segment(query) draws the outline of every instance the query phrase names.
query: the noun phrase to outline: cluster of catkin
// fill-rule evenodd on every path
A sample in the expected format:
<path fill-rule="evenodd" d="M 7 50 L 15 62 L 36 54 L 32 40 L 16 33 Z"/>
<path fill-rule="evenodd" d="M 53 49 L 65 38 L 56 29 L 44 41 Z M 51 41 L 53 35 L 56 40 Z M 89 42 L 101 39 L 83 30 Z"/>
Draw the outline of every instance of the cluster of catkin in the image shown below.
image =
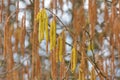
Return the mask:
<path fill-rule="evenodd" d="M 60 76 L 60 80 L 61 80 L 65 77 L 66 78 L 65 74 L 66 70 L 65 61 L 64 60 L 64 56 L 66 52 L 65 45 L 65 31 L 63 30 L 62 32 L 58 37 L 56 41 L 55 49 L 54 47 L 51 52 L 52 52 L 51 55 L 51 63 L 52 61 L 51 68 L 52 78 L 54 79 L 58 77 L 59 77 L 58 72 L 59 70 L 60 72 L 59 71 Z M 60 69 L 57 69 L 58 63 L 60 63 Z"/>
<path fill-rule="evenodd" d="M 46 47 L 47 52 L 48 50 L 48 43 L 49 39 L 48 32 L 48 17 L 45 9 L 43 9 L 39 11 L 37 15 L 36 19 L 39 23 L 39 25 L 38 38 L 40 43 L 45 37 L 46 40 L 46 44 L 47 42 Z"/>
<path fill-rule="evenodd" d="M 44 38 L 44 31 L 45 33 L 46 37 L 45 35 L 46 41 L 48 41 L 48 19 L 47 14 L 45 9 L 43 9 L 39 12 L 38 12 L 36 20 L 40 21 L 39 22 L 39 34 L 38 32 L 39 42 L 41 42 Z"/>
<path fill-rule="evenodd" d="M 89 0 L 89 4 L 88 7 L 89 5 L 88 13 L 89 17 L 90 29 L 90 33 L 91 39 L 95 34 L 95 28 L 97 20 L 97 1 L 95 0 Z"/>
<path fill-rule="evenodd" d="M 74 42 L 74 45 L 72 49 L 71 58 L 71 71 L 74 72 L 76 68 L 77 62 L 77 55 L 76 44 Z"/>

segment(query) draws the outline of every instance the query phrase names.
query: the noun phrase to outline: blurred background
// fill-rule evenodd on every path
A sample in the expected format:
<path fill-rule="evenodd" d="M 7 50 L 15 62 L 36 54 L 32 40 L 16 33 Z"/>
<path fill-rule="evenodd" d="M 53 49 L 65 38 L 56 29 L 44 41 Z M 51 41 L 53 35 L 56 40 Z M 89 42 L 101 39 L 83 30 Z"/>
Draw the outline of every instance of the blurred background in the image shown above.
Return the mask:
<path fill-rule="evenodd" d="M 29 72 L 30 74 L 32 70 L 31 61 L 32 47 L 30 41 L 30 37 L 33 30 L 34 10 L 34 0 L 0 0 L 0 51 L 0 80 L 9 80 L 5 78 L 6 67 L 6 60 L 9 56 L 9 54 L 5 60 L 3 53 L 4 53 L 4 40 L 5 28 L 4 28 L 7 22 L 7 19 L 10 18 L 9 21 L 9 26 L 11 26 L 14 28 L 13 33 L 11 37 L 12 46 L 11 48 L 13 52 L 13 61 L 15 66 L 19 65 L 16 69 L 20 70 L 24 67 L 28 66 L 29 68 Z M 94 36 L 93 41 L 93 50 L 89 49 L 90 43 L 89 38 L 87 33 L 84 35 L 87 35 L 87 40 L 86 38 L 85 45 L 86 47 L 85 52 L 90 59 L 95 58 L 97 63 L 101 66 L 103 66 L 103 69 L 102 69 L 110 80 L 119 80 L 120 78 L 120 60 L 119 54 L 120 56 L 119 48 L 117 45 L 117 43 L 119 44 L 119 40 L 115 45 L 115 43 L 111 44 L 111 38 L 114 38 L 113 42 L 117 40 L 118 39 L 114 37 L 114 35 L 111 37 L 112 32 L 110 22 L 111 15 L 113 14 L 112 9 L 113 4 L 115 6 L 116 14 L 118 18 L 119 12 L 119 0 L 96 0 L 96 5 L 97 15 L 96 13 L 97 20 L 95 24 Z M 75 27 L 79 24 L 78 28 L 79 27 L 83 27 L 80 25 L 84 24 L 79 21 L 79 15 L 82 15 L 81 7 L 85 8 L 84 9 L 83 15 L 85 17 L 85 29 L 90 35 L 90 29 L 91 23 L 89 17 L 89 0 L 57 0 L 57 7 L 54 10 L 53 5 L 53 4 L 56 0 L 39 0 L 39 10 L 43 9 L 42 8 L 43 3 L 45 8 L 48 16 L 48 26 L 53 18 L 53 14 L 54 13 L 60 20 L 57 20 L 57 23 L 56 32 L 59 36 L 64 29 L 66 27 L 74 33 L 76 32 Z M 41 62 L 42 80 L 53 80 L 51 79 L 50 79 L 51 65 L 49 57 L 50 57 L 50 50 L 48 46 L 48 53 L 46 53 L 46 40 L 42 40 L 42 41 L 39 45 L 39 51 L 38 51 Z M 25 24 L 26 33 L 25 38 L 24 47 L 25 53 L 24 51 L 24 56 L 21 55 L 20 43 L 18 43 L 18 49 L 19 50 L 15 51 L 15 37 L 14 33 L 18 26 L 21 27 L 22 21 L 22 19 L 25 14 L 25 19 L 26 17 Z M 66 51 L 64 57 L 67 66 L 71 59 L 71 54 L 72 46 L 74 41 L 73 38 L 68 31 L 65 31 L 66 36 L 66 40 L 65 40 L 67 44 L 65 46 Z M 108 13 L 108 17 L 109 17 L 107 21 L 105 21 L 105 6 L 107 6 Z M 76 70 L 76 73 L 78 73 L 79 67 L 80 61 L 79 63 L 80 57 L 78 57 L 78 62 Z M 21 80 L 29 80 L 28 78 L 28 74 L 24 74 L 24 79 L 18 79 Z M 88 60 L 88 69 L 90 70 L 92 69 L 92 65 Z M 81 39 L 83 35 L 84 34 L 79 33 L 80 37 L 78 39 L 79 42 L 82 43 Z M 69 77 L 69 80 L 78 80 L 75 78 Z M 97 77 L 96 80 L 101 80 L 101 78 Z M 117 20 L 114 17 L 113 24 L 115 24 L 114 20 Z M 96 9 L 92 8 L 92 12 Z M 83 28 L 79 28 L 82 32 Z M 87 79 L 88 80 L 89 80 L 89 75 Z M 108 23 L 107 28 L 106 27 L 106 23 L 107 25 Z M 94 58 L 92 53 L 94 53 Z M 51 13 L 50 11 L 54 12 L 53 13 Z M 112 64 L 113 65 L 115 66 L 113 68 Z M 81 18 L 80 16 L 80 20 L 82 20 Z M 69 75 L 73 76 L 72 74 Z M 95 0 L 93 0 L 94 3 Z M 45 1 L 44 2 L 44 3 L 41 2 Z M 18 10 L 17 12 L 15 11 Z M 76 16 L 76 21 L 75 19 Z M 112 72 L 113 69 L 113 74 Z"/>

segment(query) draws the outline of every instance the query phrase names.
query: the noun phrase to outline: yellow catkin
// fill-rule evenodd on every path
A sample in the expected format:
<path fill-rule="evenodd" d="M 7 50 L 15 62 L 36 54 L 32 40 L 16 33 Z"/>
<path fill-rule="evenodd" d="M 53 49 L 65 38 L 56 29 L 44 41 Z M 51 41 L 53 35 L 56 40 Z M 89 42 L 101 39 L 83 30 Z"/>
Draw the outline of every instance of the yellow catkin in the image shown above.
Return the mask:
<path fill-rule="evenodd" d="M 54 20 L 53 19 L 50 25 L 51 29 L 50 27 L 50 49 L 51 51 L 54 47 L 55 49 L 56 43 L 56 24 Z"/>
<path fill-rule="evenodd" d="M 91 73 L 91 79 L 89 80 L 96 80 L 96 76 L 94 68 L 92 68 Z"/>
<path fill-rule="evenodd" d="M 50 28 L 51 26 L 50 31 L 50 52 L 52 50 L 53 44 L 53 25 L 52 27 L 53 23 L 51 21 Z"/>
<path fill-rule="evenodd" d="M 48 30 L 48 17 L 45 9 L 43 8 L 42 10 L 38 12 L 36 19 L 37 22 L 38 20 L 39 24 L 38 37 L 39 42 L 41 42 L 45 37 L 46 41 L 46 53 L 48 53 L 48 43 L 49 39 Z M 52 23 L 52 25 L 53 25 L 53 24 Z M 52 30 L 52 32 L 53 32 L 53 31 Z M 52 34 L 51 33 L 51 35 L 52 35 Z"/>
<path fill-rule="evenodd" d="M 49 39 L 48 38 L 48 17 L 45 9 L 42 9 L 42 10 L 38 12 L 36 19 L 36 21 L 40 22 L 39 23 L 39 26 L 38 37 L 40 43 L 44 38 L 45 37 L 45 38 L 47 43 Z M 44 37 L 44 34 L 45 32 L 45 36 Z"/>
<path fill-rule="evenodd" d="M 41 31 L 40 33 L 41 28 L 40 30 L 41 24 L 40 26 L 41 20 L 39 20 L 41 17 L 41 12 L 38 12 L 36 20 L 39 21 L 39 28 L 38 33 L 38 37 L 39 43 L 41 40 L 41 36 L 40 38 Z"/>
<path fill-rule="evenodd" d="M 94 44 L 92 43 L 91 42 L 88 46 L 87 50 L 90 51 L 90 50 L 94 50 Z"/>
<path fill-rule="evenodd" d="M 53 21 L 53 47 L 55 47 L 56 43 L 56 24 L 54 19 Z"/>
<path fill-rule="evenodd" d="M 60 38 L 59 45 L 59 61 L 62 62 L 63 58 L 63 43 L 62 36 L 58 37 Z"/>
<path fill-rule="evenodd" d="M 59 37 L 58 41 L 58 45 L 59 49 L 57 50 L 59 50 L 58 54 L 59 60 L 61 63 L 63 60 L 63 56 L 65 53 L 65 37 L 64 30 Z"/>
<path fill-rule="evenodd" d="M 41 26 L 41 40 L 45 39 L 44 38 L 44 32 L 45 26 L 44 25 L 45 21 L 44 16 L 45 12 L 44 14 L 44 10 L 45 9 L 41 10 L 41 24 L 40 22 Z"/>
<path fill-rule="evenodd" d="M 75 47 L 73 47 L 71 57 L 71 71 L 74 72 L 76 67 L 77 62 L 77 58 L 76 51 Z"/>
<path fill-rule="evenodd" d="M 48 35 L 48 17 L 46 13 L 46 11 L 44 15 L 45 19 L 45 34 L 46 36 L 45 37 L 47 42 L 49 40 Z"/>
<path fill-rule="evenodd" d="M 48 43 L 49 39 L 48 32 L 48 17 L 46 11 L 47 10 L 44 10 L 44 14 L 45 24 L 44 22 L 45 29 L 45 33 L 46 45 L 46 53 L 48 53 Z"/>
<path fill-rule="evenodd" d="M 39 22 L 39 35 L 38 33 L 39 38 L 39 42 L 41 42 L 44 38 L 44 23 L 43 18 L 43 14 L 42 9 L 39 15 L 39 19 L 40 17 Z"/>
<path fill-rule="evenodd" d="M 36 17 L 36 21 L 39 21 L 41 15 L 41 11 L 39 11 Z"/>

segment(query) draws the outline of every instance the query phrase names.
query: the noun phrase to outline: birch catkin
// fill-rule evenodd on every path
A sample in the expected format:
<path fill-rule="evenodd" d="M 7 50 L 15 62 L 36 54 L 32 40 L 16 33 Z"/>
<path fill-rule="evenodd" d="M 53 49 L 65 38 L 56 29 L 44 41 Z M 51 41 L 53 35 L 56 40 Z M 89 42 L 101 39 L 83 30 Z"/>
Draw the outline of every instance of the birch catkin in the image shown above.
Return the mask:
<path fill-rule="evenodd" d="M 39 38 L 39 42 L 41 42 L 44 38 L 44 25 L 43 16 L 43 12 L 42 11 L 44 10 L 42 10 L 40 11 L 39 20 L 39 35 L 38 33 Z"/>
<path fill-rule="evenodd" d="M 83 71 L 79 65 L 79 76 L 78 80 L 85 80 L 84 74 L 85 75 Z"/>
<path fill-rule="evenodd" d="M 48 43 L 49 39 L 48 32 L 48 17 L 45 9 L 43 8 L 42 10 L 38 12 L 36 19 L 37 22 L 38 20 L 39 24 L 38 37 L 39 42 L 41 42 L 45 37 L 46 41 L 46 53 L 48 53 Z M 52 35 L 52 34 L 51 33 L 51 35 Z"/>
<path fill-rule="evenodd" d="M 63 58 L 63 43 L 61 35 L 59 38 L 60 38 L 59 45 L 59 61 L 62 62 Z"/>
<path fill-rule="evenodd" d="M 66 70 L 65 61 L 63 60 L 60 65 L 60 80 L 63 80 L 64 77 L 66 78 L 67 76 L 64 75 L 67 75 Z M 66 79 L 65 79 L 65 80 L 66 80 Z"/>
<path fill-rule="evenodd" d="M 54 19 L 53 19 L 50 25 L 51 26 L 50 31 L 50 49 L 51 51 L 54 47 L 55 49 L 56 43 L 56 24 Z"/>
<path fill-rule="evenodd" d="M 53 46 L 53 23 L 51 21 L 50 28 L 51 26 L 50 31 L 50 50 L 52 50 Z"/>
<path fill-rule="evenodd" d="M 56 60 L 54 56 L 55 52 L 55 48 L 53 51 L 52 49 L 50 56 L 51 54 L 51 76 L 53 80 L 57 80 L 57 67 Z"/>
<path fill-rule="evenodd" d="M 47 43 L 48 43 L 49 38 L 48 37 L 48 17 L 45 9 L 42 9 L 42 10 L 38 12 L 36 19 L 36 21 L 40 22 L 39 23 L 39 26 L 38 37 L 40 43 L 44 38 L 45 37 Z M 44 35 L 45 32 L 45 36 Z"/>
<path fill-rule="evenodd" d="M 59 61 L 62 62 L 63 60 L 63 56 L 65 53 L 65 49 L 66 51 L 65 46 L 65 35 L 64 30 L 60 35 L 58 39 L 58 49 L 59 47 L 58 52 Z"/>
<path fill-rule="evenodd" d="M 73 47 L 71 57 L 71 71 L 74 72 L 76 67 L 77 61 L 76 49 L 77 48 Z"/>
<path fill-rule="evenodd" d="M 53 21 L 53 49 L 55 47 L 56 43 L 56 23 L 54 19 Z"/>
<path fill-rule="evenodd" d="M 44 23 L 45 27 L 45 33 L 46 45 L 46 51 L 48 54 L 48 43 L 49 39 L 48 32 L 48 17 L 46 13 L 46 10 L 44 15 L 45 19 L 45 25 Z"/>
<path fill-rule="evenodd" d="M 90 27 L 90 31 L 91 39 L 95 34 L 95 27 L 97 20 L 97 4 L 96 0 L 89 0 L 89 10 L 88 8 L 89 21 L 91 25 Z"/>

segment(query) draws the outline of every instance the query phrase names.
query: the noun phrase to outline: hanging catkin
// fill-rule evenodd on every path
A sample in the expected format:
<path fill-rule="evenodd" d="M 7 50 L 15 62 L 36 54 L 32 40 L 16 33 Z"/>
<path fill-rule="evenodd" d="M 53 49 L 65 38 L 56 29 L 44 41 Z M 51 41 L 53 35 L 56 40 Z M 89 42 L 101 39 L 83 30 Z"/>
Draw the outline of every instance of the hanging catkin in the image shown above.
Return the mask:
<path fill-rule="evenodd" d="M 20 38 L 20 34 L 21 28 L 19 27 L 18 26 L 14 33 L 15 41 L 15 52 L 19 51 L 18 50 L 18 45 Z"/>
<path fill-rule="evenodd" d="M 83 75 L 85 75 L 83 70 L 82 70 L 80 66 L 79 67 L 79 76 L 78 80 L 85 80 L 85 76 Z"/>
<path fill-rule="evenodd" d="M 50 28 L 51 26 L 50 31 L 50 50 L 52 50 L 53 46 L 53 23 L 51 21 Z"/>
<path fill-rule="evenodd" d="M 53 80 L 57 80 L 57 68 L 56 59 L 54 53 L 55 55 L 55 50 L 56 49 L 52 50 L 50 55 L 51 59 L 51 76 Z"/>
<path fill-rule="evenodd" d="M 97 20 L 97 1 L 95 0 L 89 0 L 89 7 L 88 11 L 90 26 L 91 24 L 90 29 L 90 33 L 91 39 L 95 34 L 95 27 Z"/>
<path fill-rule="evenodd" d="M 48 32 L 48 17 L 45 10 L 44 9 L 45 13 L 44 11 L 45 15 L 44 13 L 45 25 L 44 23 L 45 27 L 45 33 L 46 45 L 46 51 L 48 54 L 48 43 L 49 39 Z"/>
<path fill-rule="evenodd" d="M 56 43 L 56 24 L 54 19 L 51 21 L 50 28 L 51 26 L 50 31 L 50 49 L 51 51 L 54 47 L 55 49 Z"/>
<path fill-rule="evenodd" d="M 71 71 L 74 72 L 76 67 L 77 61 L 76 49 L 77 48 L 73 47 L 71 57 Z"/>
<path fill-rule="evenodd" d="M 46 41 L 47 42 L 46 49 L 48 46 L 48 39 L 49 41 L 48 34 L 48 17 L 45 9 L 43 9 L 39 11 L 37 15 L 36 20 L 37 21 L 39 22 L 39 26 L 38 37 L 40 43 L 44 38 L 45 37 Z M 45 35 L 44 37 L 44 32 L 45 34 Z"/>
<path fill-rule="evenodd" d="M 59 62 L 57 61 L 62 62 L 63 60 L 63 56 L 65 53 L 65 49 L 66 51 L 65 46 L 65 35 L 64 30 L 59 36 L 57 42 L 56 55 L 56 61 Z"/>
<path fill-rule="evenodd" d="M 54 19 L 53 22 L 53 49 L 56 45 L 56 23 Z"/>
<path fill-rule="evenodd" d="M 26 19 L 24 18 L 26 17 L 25 15 L 22 19 L 22 25 L 20 35 L 20 40 L 21 52 L 24 57 L 24 51 L 25 53 L 24 48 L 24 44 L 26 33 L 25 23 Z"/>
<path fill-rule="evenodd" d="M 13 57 L 12 44 L 11 39 L 13 31 L 13 27 L 11 26 L 12 27 L 8 27 L 7 41 L 7 55 L 9 55 L 9 56 L 6 60 L 6 66 L 7 64 L 6 70 L 9 71 L 12 69 L 13 69 L 14 62 Z M 12 74 L 8 74 L 7 77 L 9 80 L 11 80 L 12 80 L 13 76 L 12 77 L 13 72 Z M 8 26 L 8 25 L 7 24 L 7 26 Z M 9 78 L 10 78 L 11 79 L 9 79 Z"/>
<path fill-rule="evenodd" d="M 36 19 L 36 22 L 37 20 L 39 24 L 38 37 L 39 42 L 41 42 L 45 37 L 46 41 L 46 53 L 48 53 L 48 43 L 49 39 L 48 30 L 48 17 L 45 9 L 44 8 L 38 12 Z M 43 0 L 43 2 L 44 2 L 44 1 Z"/>
<path fill-rule="evenodd" d="M 40 11 L 39 20 L 39 31 L 38 35 L 39 41 L 40 43 L 44 38 L 44 27 L 43 14 L 43 10 Z"/>
<path fill-rule="evenodd" d="M 58 37 L 60 38 L 59 45 L 59 61 L 62 62 L 63 58 L 63 45 L 62 36 Z"/>
<path fill-rule="evenodd" d="M 67 70 L 65 63 L 65 61 L 63 59 L 60 65 L 60 80 L 63 80 L 65 78 L 64 80 L 67 80 L 66 79 L 67 77 L 66 69 Z"/>

